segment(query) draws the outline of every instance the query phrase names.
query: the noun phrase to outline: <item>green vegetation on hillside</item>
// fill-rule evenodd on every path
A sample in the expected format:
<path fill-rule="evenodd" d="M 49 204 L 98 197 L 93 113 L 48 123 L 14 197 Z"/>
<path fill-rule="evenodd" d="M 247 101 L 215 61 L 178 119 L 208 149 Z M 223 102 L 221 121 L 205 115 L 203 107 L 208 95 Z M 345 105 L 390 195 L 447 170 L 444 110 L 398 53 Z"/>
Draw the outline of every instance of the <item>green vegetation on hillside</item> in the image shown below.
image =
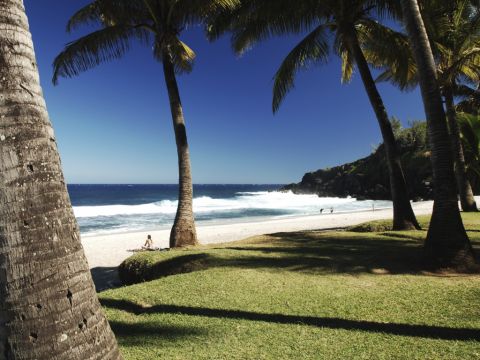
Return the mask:
<path fill-rule="evenodd" d="M 126 261 L 125 266 L 137 263 L 133 267 L 156 280 L 99 293 L 126 360 L 164 358 L 175 359 L 468 359 L 480 358 L 479 344 L 480 334 L 480 277 L 473 275 L 456 276 L 422 273 L 419 263 L 425 231 L 391 232 L 382 230 L 374 233 L 318 231 L 270 234 L 228 244 L 206 246 L 194 249 L 139 253 Z M 480 243 L 480 215 L 468 214 L 463 217 L 471 239 L 478 250 Z M 428 225 L 428 218 L 420 217 L 422 227 Z M 174 275 L 175 267 L 183 274 Z"/>
<path fill-rule="evenodd" d="M 296 193 L 314 193 L 320 196 L 334 196 L 343 197 L 350 196 L 360 199 L 391 199 L 389 187 L 388 168 L 383 143 L 372 154 L 365 158 L 356 161 L 331 168 L 319 170 L 305 174 L 300 183 L 285 186 L 282 190 L 290 190 Z M 392 118 L 391 122 L 397 143 L 399 152 L 411 199 L 432 199 L 432 174 L 426 127 L 426 123 L 418 121 L 411 122 L 409 128 L 403 128 L 398 119 Z"/>

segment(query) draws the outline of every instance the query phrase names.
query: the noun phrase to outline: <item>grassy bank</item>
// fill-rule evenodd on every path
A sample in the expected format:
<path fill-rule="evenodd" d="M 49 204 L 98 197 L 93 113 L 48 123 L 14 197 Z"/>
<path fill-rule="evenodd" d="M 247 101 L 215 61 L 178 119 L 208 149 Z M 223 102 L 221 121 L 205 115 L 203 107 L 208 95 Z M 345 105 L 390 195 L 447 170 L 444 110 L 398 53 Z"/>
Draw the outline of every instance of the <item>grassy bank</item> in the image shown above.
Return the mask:
<path fill-rule="evenodd" d="M 381 232 L 310 232 L 282 233 L 257 237 L 235 243 L 161 253 L 144 253 L 136 255 L 128 261 L 138 275 L 155 280 L 104 292 L 100 296 L 126 359 L 415 359 L 480 359 L 480 276 L 433 276 L 421 272 L 418 263 L 425 231 L 392 233 L 377 227 Z M 475 245 L 480 245 L 480 215 L 464 216 L 466 226 Z"/>

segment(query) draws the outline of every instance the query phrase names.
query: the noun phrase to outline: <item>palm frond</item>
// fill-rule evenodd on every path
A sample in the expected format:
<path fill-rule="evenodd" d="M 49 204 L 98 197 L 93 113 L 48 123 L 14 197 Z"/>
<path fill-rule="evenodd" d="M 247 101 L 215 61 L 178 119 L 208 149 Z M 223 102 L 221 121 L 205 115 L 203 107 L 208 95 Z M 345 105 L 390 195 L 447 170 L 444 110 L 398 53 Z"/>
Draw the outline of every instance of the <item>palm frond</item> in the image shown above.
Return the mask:
<path fill-rule="evenodd" d="M 67 24 L 67 32 L 71 32 L 77 28 L 84 25 L 92 24 L 101 24 L 101 15 L 97 4 L 94 2 L 89 4 L 82 8 L 72 15 Z"/>
<path fill-rule="evenodd" d="M 150 33 L 143 28 L 124 25 L 118 25 L 105 28 L 94 32 L 66 45 L 65 49 L 56 57 L 53 64 L 54 72 L 52 82 L 57 85 L 59 77 L 73 77 L 102 63 L 122 57 L 130 48 L 130 40 L 139 40 L 143 43 L 147 43 L 150 38 Z"/>
<path fill-rule="evenodd" d="M 231 13 L 241 5 L 241 0 L 179 0 L 174 6 L 174 10 L 172 13 L 172 18 L 176 23 L 180 23 L 184 26 L 194 26 L 205 23 L 208 20 L 225 13 Z"/>
<path fill-rule="evenodd" d="M 163 61 L 163 52 L 167 51 L 174 66 L 176 73 L 189 73 L 193 70 L 193 65 L 196 55 L 194 51 L 186 44 L 180 40 L 176 36 L 172 36 L 161 43 L 157 42 L 154 48 L 154 54 L 157 60 Z"/>
<path fill-rule="evenodd" d="M 476 90 L 470 87 L 463 85 L 458 85 L 454 87 L 454 95 L 462 99 L 456 106 L 457 111 L 471 114 L 474 113 L 478 113 L 480 110 L 480 90 L 476 89 Z"/>
<path fill-rule="evenodd" d="M 289 34 L 300 34 L 311 31 L 319 22 L 319 18 L 317 10 L 318 6 L 318 1 L 310 0 L 305 0 L 301 2 L 296 2 L 289 0 L 243 0 L 242 5 L 229 14 L 222 13 L 216 20 L 212 21 L 209 27 L 210 31 L 210 38 L 217 37 L 223 32 L 229 30 L 232 32 L 232 46 L 236 53 L 241 53 L 247 50 L 257 43 L 271 37 Z"/>
<path fill-rule="evenodd" d="M 403 90 L 410 90 L 417 86 L 418 81 L 417 74 L 417 66 L 406 34 L 391 29 L 377 22 L 368 20 L 362 23 L 357 29 L 359 35 L 359 39 L 362 45 L 362 49 L 368 62 L 375 67 L 382 70 L 381 74 L 377 77 L 377 81 L 389 81 L 393 83 Z"/>
<path fill-rule="evenodd" d="M 277 112 L 285 96 L 294 86 L 295 75 L 300 69 L 304 69 L 312 64 L 326 62 L 328 58 L 329 52 L 328 43 L 325 37 L 325 28 L 321 25 L 308 34 L 287 56 L 282 63 L 274 78 L 273 103 L 272 102 L 273 113 Z"/>
<path fill-rule="evenodd" d="M 98 25 L 111 26 L 121 24 L 133 24 L 143 22 L 148 18 L 148 14 L 144 6 L 141 1 L 121 0 L 94 0 L 93 2 L 85 6 L 76 12 L 69 20 L 67 24 L 67 31 L 70 32 L 83 25 Z"/>
<path fill-rule="evenodd" d="M 336 55 L 340 57 L 341 61 L 341 80 L 344 84 L 350 82 L 354 72 L 355 66 L 355 60 L 347 44 L 347 40 L 344 38 L 344 34 L 341 32 L 336 32 L 333 44 L 333 48 Z"/>

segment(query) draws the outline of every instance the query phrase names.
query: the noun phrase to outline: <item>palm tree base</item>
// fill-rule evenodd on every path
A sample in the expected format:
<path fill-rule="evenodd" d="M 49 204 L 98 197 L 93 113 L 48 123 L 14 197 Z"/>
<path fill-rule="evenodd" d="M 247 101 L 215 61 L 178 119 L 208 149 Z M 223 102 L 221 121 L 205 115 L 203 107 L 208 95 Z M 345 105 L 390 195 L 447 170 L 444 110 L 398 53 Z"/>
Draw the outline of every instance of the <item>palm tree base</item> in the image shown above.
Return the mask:
<path fill-rule="evenodd" d="M 475 201 L 472 202 L 464 203 L 461 204 L 463 213 L 464 212 L 477 212 L 479 211 L 477 207 L 477 205 Z"/>
<path fill-rule="evenodd" d="M 195 225 L 194 222 L 189 222 L 192 224 L 188 224 L 185 222 L 179 222 L 181 221 L 175 223 L 171 230 L 170 237 L 170 248 L 178 248 L 190 246 L 195 246 L 199 244 L 196 233 Z"/>
<path fill-rule="evenodd" d="M 472 249 L 468 247 L 457 249 L 445 249 L 448 251 L 438 251 L 442 249 L 430 247 L 424 247 L 423 262 L 425 269 L 439 273 L 480 273 L 480 265 L 476 260 Z"/>
<path fill-rule="evenodd" d="M 421 228 L 417 221 L 403 220 L 401 221 L 395 221 L 392 230 L 395 231 L 400 231 L 417 230 L 421 230 Z"/>
<path fill-rule="evenodd" d="M 423 255 L 423 263 L 426 269 L 435 270 L 447 269 L 462 273 L 478 272 L 480 268 L 479 264 L 476 259 L 474 251 L 464 227 L 455 200 L 449 210 L 441 209 L 441 213 L 434 207 L 430 226 L 424 246 Z"/>
<path fill-rule="evenodd" d="M 397 198 L 394 204 L 393 231 L 419 230 L 422 230 L 418 222 L 414 213 L 410 202 L 404 191 L 403 191 L 396 194 Z M 404 182 L 401 189 L 405 189 Z M 399 184 L 397 184 L 397 188 L 399 188 Z"/>

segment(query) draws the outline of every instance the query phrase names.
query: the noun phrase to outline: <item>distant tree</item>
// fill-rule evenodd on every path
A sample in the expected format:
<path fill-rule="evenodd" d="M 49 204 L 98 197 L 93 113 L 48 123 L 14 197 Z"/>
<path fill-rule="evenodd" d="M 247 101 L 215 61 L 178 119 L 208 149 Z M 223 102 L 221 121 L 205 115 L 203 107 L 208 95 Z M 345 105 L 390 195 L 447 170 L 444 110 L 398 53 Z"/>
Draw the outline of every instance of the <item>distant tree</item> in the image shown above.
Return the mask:
<path fill-rule="evenodd" d="M 294 86 L 295 77 L 298 71 L 312 65 L 325 63 L 329 60 L 330 38 L 335 53 L 342 59 L 342 82 L 349 82 L 356 66 L 361 76 L 366 91 L 376 116 L 382 134 L 389 172 L 390 187 L 394 210 L 393 229 L 398 230 L 419 228 L 409 200 L 408 192 L 391 124 L 386 110 L 361 47 L 363 36 L 377 27 L 384 27 L 374 18 L 374 14 L 395 13 L 394 2 L 378 0 L 307 0 L 301 1 L 279 0 L 243 0 L 242 5 L 232 13 L 225 13 L 217 17 L 210 27 L 210 35 L 213 40 L 226 31 L 231 31 L 233 46 L 236 52 L 241 53 L 260 41 L 276 35 L 297 34 L 308 33 L 284 59 L 274 78 L 273 103 L 273 112 L 277 111 L 286 95 Z"/>
<path fill-rule="evenodd" d="M 0 219 L 0 359 L 121 359 L 115 338 L 100 306 L 81 243 L 78 227 L 72 209 L 63 176 L 55 139 L 40 86 L 38 71 L 26 14 L 22 0 L 0 0 Z"/>
<path fill-rule="evenodd" d="M 154 58 L 163 64 L 163 71 L 168 92 L 177 148 L 179 173 L 179 200 L 175 219 L 170 236 L 170 247 L 180 247 L 198 244 L 192 206 L 193 190 L 189 149 L 182 105 L 176 78 L 176 74 L 191 72 L 195 56 L 194 51 L 178 37 L 187 28 L 201 24 L 203 20 L 218 11 L 232 8 L 237 4 L 237 0 L 95 0 L 72 16 L 66 30 L 71 31 L 82 25 L 91 24 L 99 25 L 100 29 L 89 34 L 67 45 L 54 61 L 54 73 L 53 80 L 56 84 L 59 77 L 73 77 L 104 62 L 122 57 L 129 50 L 131 41 L 135 41 L 152 46 Z"/>
<path fill-rule="evenodd" d="M 404 19 L 418 69 L 418 77 L 427 118 L 434 181 L 434 206 L 430 225 L 424 247 L 424 258 L 426 266 L 434 268 L 454 268 L 461 271 L 478 269 L 472 247 L 462 222 L 459 211 L 451 151 L 451 147 L 445 114 L 442 102 L 435 62 L 430 43 L 417 0 L 401 0 Z"/>
<path fill-rule="evenodd" d="M 426 123 L 423 121 L 414 121 L 409 123 L 409 127 L 405 128 L 401 125 L 401 121 L 394 117 L 391 120 L 398 146 L 401 151 L 408 150 L 427 150 L 427 141 Z"/>

